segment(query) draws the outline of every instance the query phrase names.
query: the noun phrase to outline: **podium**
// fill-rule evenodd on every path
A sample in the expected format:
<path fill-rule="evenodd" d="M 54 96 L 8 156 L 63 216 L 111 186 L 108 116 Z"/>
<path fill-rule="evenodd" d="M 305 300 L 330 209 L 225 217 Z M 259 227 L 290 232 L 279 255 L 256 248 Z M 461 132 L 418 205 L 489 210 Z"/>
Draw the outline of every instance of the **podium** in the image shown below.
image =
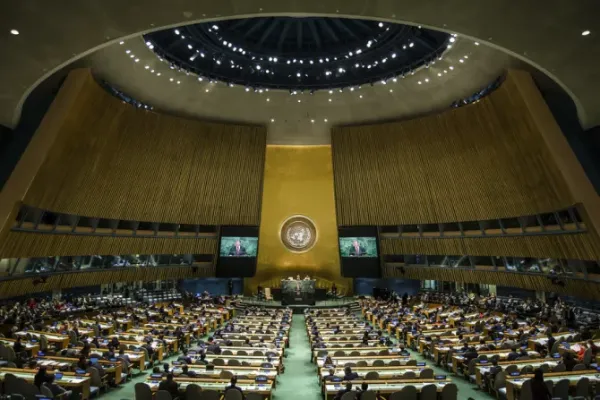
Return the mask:
<path fill-rule="evenodd" d="M 282 305 L 315 305 L 315 280 L 281 280 L 281 295 Z"/>

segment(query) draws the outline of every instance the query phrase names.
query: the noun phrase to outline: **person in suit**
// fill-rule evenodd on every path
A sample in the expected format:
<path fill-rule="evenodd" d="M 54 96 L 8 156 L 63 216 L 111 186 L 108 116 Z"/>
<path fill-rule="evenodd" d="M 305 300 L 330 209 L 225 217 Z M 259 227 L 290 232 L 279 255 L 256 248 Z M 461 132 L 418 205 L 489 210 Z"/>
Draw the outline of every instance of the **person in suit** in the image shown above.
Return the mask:
<path fill-rule="evenodd" d="M 342 397 L 345 393 L 352 392 L 352 383 L 347 381 L 345 389 L 339 390 L 334 399 L 335 400 L 341 400 Z"/>
<path fill-rule="evenodd" d="M 536 369 L 534 373 L 534 377 L 531 381 L 531 389 L 532 399 L 539 400 L 551 400 L 553 396 L 551 394 L 547 386 L 544 381 L 543 376 L 543 371 L 540 369 Z"/>
<path fill-rule="evenodd" d="M 47 367 L 45 366 L 40 366 L 38 371 L 35 375 L 34 378 L 34 385 L 40 388 L 42 384 L 47 383 L 50 381 L 50 376 L 47 372 Z"/>
<path fill-rule="evenodd" d="M 353 240 L 352 244 L 349 249 L 349 256 L 362 256 L 366 254 L 366 250 L 363 245 L 362 247 L 360 244 L 357 240 Z"/>
<path fill-rule="evenodd" d="M 161 381 L 159 385 L 158 390 L 164 390 L 170 393 L 173 399 L 179 397 L 179 388 L 177 382 L 175 382 L 173 378 L 173 374 L 169 373 L 166 377 L 166 380 Z"/>
<path fill-rule="evenodd" d="M 209 337 L 208 342 L 209 343 L 206 350 L 211 352 L 215 354 L 221 354 L 221 350 L 220 346 L 216 343 L 215 344 L 214 339 L 213 337 Z"/>
<path fill-rule="evenodd" d="M 509 361 L 513 361 L 516 360 L 519 356 L 519 352 L 518 354 L 515 348 L 512 348 L 507 357 L 508 362 Z"/>
<path fill-rule="evenodd" d="M 184 349 L 182 352 L 182 355 L 178 357 L 177 361 L 183 362 L 187 364 L 192 364 L 192 361 L 191 357 L 188 356 L 188 354 L 187 350 Z"/>
<path fill-rule="evenodd" d="M 551 332 L 548 332 L 548 336 L 547 347 L 548 353 L 550 353 L 552 349 L 552 348 L 556 342 L 556 340 L 553 336 Z"/>
<path fill-rule="evenodd" d="M 357 373 L 352 371 L 351 367 L 346 367 L 344 371 L 345 373 L 343 380 L 346 381 L 351 381 L 358 378 L 359 377 Z"/>
<path fill-rule="evenodd" d="M 243 400 L 245 398 L 244 394 L 241 388 L 237 386 L 237 377 L 233 376 L 230 381 L 230 385 L 226 387 L 225 392 L 225 396 L 228 390 L 236 390 L 240 392 L 242 396 Z"/>
<path fill-rule="evenodd" d="M 51 374 L 52 375 L 48 375 L 48 379 L 46 383 L 46 385 L 51 391 L 55 398 L 65 393 L 65 398 L 68 399 L 71 397 L 72 391 L 69 391 L 65 389 L 59 385 L 55 383 L 55 375 Z"/>
<path fill-rule="evenodd" d="M 335 377 L 335 370 L 334 368 L 330 368 L 328 372 L 329 372 L 329 375 L 326 376 L 322 379 L 325 381 L 332 381 Z"/>
<path fill-rule="evenodd" d="M 246 256 L 247 254 L 246 249 L 243 245 L 242 247 L 240 240 L 239 239 L 235 241 L 235 243 L 230 247 L 229 252 L 229 256 Z"/>

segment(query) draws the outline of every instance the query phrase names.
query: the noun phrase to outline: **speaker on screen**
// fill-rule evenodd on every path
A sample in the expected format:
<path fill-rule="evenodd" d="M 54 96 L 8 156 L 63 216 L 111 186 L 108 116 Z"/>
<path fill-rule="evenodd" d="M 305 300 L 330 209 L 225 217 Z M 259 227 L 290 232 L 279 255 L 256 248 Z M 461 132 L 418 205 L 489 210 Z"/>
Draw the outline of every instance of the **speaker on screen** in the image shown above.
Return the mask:
<path fill-rule="evenodd" d="M 216 277 L 251 277 L 255 275 L 258 250 L 258 227 L 240 226 L 221 226 L 219 242 L 219 251 L 217 260 L 216 273 Z"/>
<path fill-rule="evenodd" d="M 346 277 L 355 277 L 380 278 L 380 263 L 378 243 L 378 232 L 376 227 L 370 226 L 356 226 L 354 227 L 342 227 L 338 229 L 340 258 L 342 270 L 342 275 Z"/>

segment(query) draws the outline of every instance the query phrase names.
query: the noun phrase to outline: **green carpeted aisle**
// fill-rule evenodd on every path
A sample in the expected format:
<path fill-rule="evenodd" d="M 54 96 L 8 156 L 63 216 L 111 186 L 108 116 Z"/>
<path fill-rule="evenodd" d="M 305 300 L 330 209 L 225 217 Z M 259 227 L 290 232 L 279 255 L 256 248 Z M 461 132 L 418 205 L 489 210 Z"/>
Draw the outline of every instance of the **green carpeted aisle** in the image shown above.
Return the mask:
<path fill-rule="evenodd" d="M 290 347 L 285 350 L 286 357 L 284 361 L 285 369 L 285 373 L 278 376 L 277 386 L 273 396 L 275 400 L 316 400 L 322 398 L 318 384 L 316 368 L 314 364 L 310 361 L 311 352 L 305 325 L 305 319 L 303 315 L 294 314 L 292 321 L 292 325 L 290 333 Z"/>

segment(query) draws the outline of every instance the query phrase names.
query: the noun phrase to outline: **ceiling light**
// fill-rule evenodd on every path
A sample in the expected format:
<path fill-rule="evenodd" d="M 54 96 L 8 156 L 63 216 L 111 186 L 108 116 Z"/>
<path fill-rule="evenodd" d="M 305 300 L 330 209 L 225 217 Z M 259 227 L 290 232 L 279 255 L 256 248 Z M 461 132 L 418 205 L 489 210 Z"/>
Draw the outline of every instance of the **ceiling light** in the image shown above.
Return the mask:
<path fill-rule="evenodd" d="M 429 79 L 427 78 L 426 77 L 425 82 L 429 82 Z"/>
<path fill-rule="evenodd" d="M 396 58 L 397 54 L 395 53 L 394 52 L 391 56 L 392 58 Z"/>
<path fill-rule="evenodd" d="M 271 120 L 270 120 L 272 123 L 275 122 L 275 119 L 271 118 Z"/>
<path fill-rule="evenodd" d="M 208 87 L 206 90 L 205 88 L 205 92 L 209 92 L 209 91 Z"/>
<path fill-rule="evenodd" d="M 389 93 L 393 92 L 393 89 L 388 90 L 391 92 Z"/>
<path fill-rule="evenodd" d="M 393 78 L 393 82 L 397 82 L 397 78 Z"/>
<path fill-rule="evenodd" d="M 410 48 L 411 46 L 411 49 L 414 45 L 414 44 L 412 41 L 409 45 Z"/>
<path fill-rule="evenodd" d="M 440 77 L 443 75 L 440 73 L 437 74 L 439 78 Z"/>
<path fill-rule="evenodd" d="M 138 62 L 139 62 L 139 58 L 137 58 L 133 61 Z"/>
<path fill-rule="evenodd" d="M 299 64 L 303 64 L 303 60 L 298 61 L 301 63 Z"/>
<path fill-rule="evenodd" d="M 405 50 L 407 46 L 405 45 L 404 45 L 401 47 Z"/>
<path fill-rule="evenodd" d="M 328 122 L 328 119 L 326 118 L 325 117 L 324 122 Z"/>
<path fill-rule="evenodd" d="M 126 50 L 126 54 L 129 54 L 131 51 L 130 50 Z"/>
<path fill-rule="evenodd" d="M 246 87 L 245 90 L 247 92 L 251 91 L 250 90 L 250 88 Z"/>
<path fill-rule="evenodd" d="M 449 41 L 452 43 L 454 43 L 456 39 L 454 37 L 450 37 Z"/>
<path fill-rule="evenodd" d="M 316 121 L 313 119 L 311 119 L 311 123 L 314 123 Z"/>
<path fill-rule="evenodd" d="M 226 41 L 221 42 L 223 43 L 223 45 L 227 46 L 228 42 Z"/>
<path fill-rule="evenodd" d="M 124 44 L 124 41 L 120 41 L 119 44 L 122 45 Z M 12 34 L 12 31 L 11 32 Z M 18 35 L 18 32 L 17 33 Z"/>
<path fill-rule="evenodd" d="M 147 64 L 145 67 L 145 69 L 149 69 L 150 68 Z"/>
<path fill-rule="evenodd" d="M 331 90 L 329 90 L 329 94 L 333 94 L 333 91 Z"/>
<path fill-rule="evenodd" d="M 15 29 L 11 29 L 10 32 L 12 35 L 19 35 L 19 31 Z"/>
<path fill-rule="evenodd" d="M 590 35 L 591 31 L 590 33 L 590 30 L 585 30 L 582 32 L 582 36 L 586 36 Z M 12 31 L 11 32 L 12 34 Z"/>
<path fill-rule="evenodd" d="M 423 83 L 420 81 L 418 81 L 418 84 L 421 85 Z"/>
<path fill-rule="evenodd" d="M 379 27 L 383 27 L 384 25 L 381 21 L 378 25 Z"/>
<path fill-rule="evenodd" d="M 262 94 L 264 90 L 263 89 L 259 89 L 259 91 L 258 92 Z"/>
<path fill-rule="evenodd" d="M 287 64 L 290 64 L 292 62 L 289 60 L 288 59 Z"/>
<path fill-rule="evenodd" d="M 180 34 L 180 31 L 177 29 L 175 29 L 174 32 L 177 36 L 178 35 Z"/>
<path fill-rule="evenodd" d="M 445 75 L 447 72 L 447 70 L 442 71 L 444 72 Z"/>
<path fill-rule="evenodd" d="M 299 98 L 298 103 L 301 103 L 301 100 Z"/>
<path fill-rule="evenodd" d="M 460 59 L 459 60 L 460 63 L 464 63 L 464 61 L 462 58 Z"/>
<path fill-rule="evenodd" d="M 351 86 L 350 91 L 354 91 L 354 87 L 352 87 Z"/>
<path fill-rule="evenodd" d="M 259 70 L 261 69 L 261 66 L 260 65 L 256 65 L 256 69 Z"/>
<path fill-rule="evenodd" d="M 278 62 L 278 58 L 276 57 L 274 57 L 273 60 L 273 62 L 276 62 L 274 63 Z"/>
<path fill-rule="evenodd" d="M 192 49 L 193 48 L 191 44 L 188 44 L 188 49 Z"/>
<path fill-rule="evenodd" d="M 475 42 L 473 43 L 477 46 L 479 46 L 479 42 Z"/>
<path fill-rule="evenodd" d="M 203 78 L 202 77 L 198 77 L 198 81 L 203 81 Z"/>
<path fill-rule="evenodd" d="M 363 95 L 360 95 L 359 98 L 363 98 Z"/>
<path fill-rule="evenodd" d="M 332 102 L 332 99 L 330 98 L 327 100 L 330 102 Z"/>
<path fill-rule="evenodd" d="M 469 58 L 468 55 L 465 55 L 464 58 L 467 59 Z"/>
<path fill-rule="evenodd" d="M 132 53 L 130 56 L 130 58 L 134 58 L 135 57 Z"/>
<path fill-rule="evenodd" d="M 172 78 L 170 78 L 171 83 L 173 81 L 175 80 Z"/>
<path fill-rule="evenodd" d="M 297 77 L 301 77 L 301 73 L 299 71 L 296 75 Z"/>
<path fill-rule="evenodd" d="M 268 98 L 265 100 L 268 102 L 270 102 L 270 99 Z"/>
<path fill-rule="evenodd" d="M 362 50 L 361 49 L 357 49 L 356 52 L 357 55 L 362 53 Z"/>
<path fill-rule="evenodd" d="M 212 28 L 216 30 L 218 30 L 219 29 L 217 25 L 213 25 Z"/>
<path fill-rule="evenodd" d="M 161 75 L 160 71 L 158 74 L 157 72 L 157 76 L 161 76 Z"/>
<path fill-rule="evenodd" d="M 449 66 L 449 69 L 452 70 L 455 68 L 453 66 Z"/>
<path fill-rule="evenodd" d="M 313 60 L 310 60 L 310 64 L 313 64 L 314 63 Z"/>
<path fill-rule="evenodd" d="M 178 81 L 177 80 L 177 84 L 180 84 L 182 82 Z"/>

